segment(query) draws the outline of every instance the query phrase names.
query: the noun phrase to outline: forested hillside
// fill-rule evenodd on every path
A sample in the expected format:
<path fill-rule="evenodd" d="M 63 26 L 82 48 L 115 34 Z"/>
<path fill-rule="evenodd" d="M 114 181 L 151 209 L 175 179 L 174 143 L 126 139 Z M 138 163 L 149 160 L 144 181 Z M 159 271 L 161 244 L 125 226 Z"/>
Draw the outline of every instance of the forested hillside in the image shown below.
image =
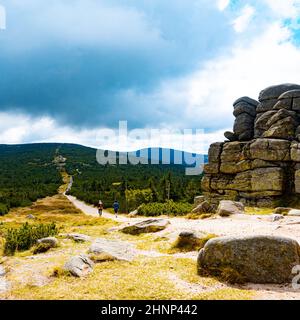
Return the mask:
<path fill-rule="evenodd" d="M 55 194 L 62 183 L 61 175 L 58 169 L 65 168 L 68 174 L 73 175 L 74 181 L 71 193 L 80 199 L 92 204 L 97 203 L 101 198 L 106 207 L 110 207 L 115 198 L 120 201 L 122 211 L 128 211 L 143 203 L 164 202 L 171 200 L 178 202 L 192 202 L 194 196 L 200 193 L 200 176 L 190 177 L 185 175 L 185 166 L 177 165 L 101 165 L 96 161 L 96 149 L 70 144 L 53 144 L 6 145 L 0 145 L 0 214 L 6 214 L 10 208 L 29 205 L 39 198 Z M 54 162 L 55 158 L 66 162 L 58 164 Z"/>
<path fill-rule="evenodd" d="M 53 161 L 58 145 L 54 144 L 30 144 L 28 145 L 0 145 L 0 215 L 6 214 L 10 208 L 30 205 L 32 201 L 35 201 L 40 198 L 50 195 L 56 194 L 58 188 L 61 183 L 61 177 Z"/>
<path fill-rule="evenodd" d="M 96 153 L 94 149 L 73 145 L 63 145 L 60 149 L 60 153 L 63 157 L 67 158 L 66 167 L 68 173 L 74 176 L 74 184 L 70 193 L 78 198 L 92 204 L 96 204 L 101 199 L 104 203 L 106 207 L 110 207 L 115 199 L 118 199 L 121 204 L 122 211 L 129 211 L 136 208 L 140 203 L 155 202 L 164 202 L 168 200 L 187 202 L 192 202 L 195 195 L 201 193 L 200 184 L 201 176 L 194 176 L 190 177 L 185 175 L 185 166 L 179 165 L 107 165 L 103 166 L 98 164 L 96 160 Z M 127 202 L 124 199 L 126 194 Z"/>

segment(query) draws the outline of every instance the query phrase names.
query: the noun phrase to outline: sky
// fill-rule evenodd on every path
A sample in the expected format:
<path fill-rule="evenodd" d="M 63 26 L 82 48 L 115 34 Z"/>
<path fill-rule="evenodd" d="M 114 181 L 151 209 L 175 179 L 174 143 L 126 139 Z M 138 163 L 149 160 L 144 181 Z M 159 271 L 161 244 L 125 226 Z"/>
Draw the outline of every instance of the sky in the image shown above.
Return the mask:
<path fill-rule="evenodd" d="M 300 0 L 96 0 L 26 0 L 0 0 L 0 143 L 65 142 L 124 151 L 137 149 L 149 146 L 149 140 L 136 129 L 151 129 L 170 130 L 165 141 L 155 140 L 153 147 L 162 146 L 196 152 L 206 152 L 210 143 L 224 140 L 223 132 L 232 129 L 234 119 L 232 103 L 241 96 L 248 96 L 257 99 L 260 91 L 268 86 L 287 82 L 300 84 Z M 118 130 L 119 121 L 126 121 L 131 135 L 124 144 L 115 138 L 111 140 L 104 139 L 105 134 L 113 137 L 112 130 Z M 182 146 L 179 132 L 185 129 L 201 130 L 201 136 L 188 135 L 189 146 Z M 199 144 L 190 142 L 196 140 Z"/>

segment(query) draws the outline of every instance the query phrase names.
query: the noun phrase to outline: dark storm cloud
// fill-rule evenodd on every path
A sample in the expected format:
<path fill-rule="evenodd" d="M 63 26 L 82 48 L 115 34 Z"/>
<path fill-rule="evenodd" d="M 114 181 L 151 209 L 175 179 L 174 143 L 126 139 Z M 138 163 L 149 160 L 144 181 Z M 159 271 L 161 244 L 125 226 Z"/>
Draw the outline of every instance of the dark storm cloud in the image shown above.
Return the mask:
<path fill-rule="evenodd" d="M 33 115 L 49 115 L 61 123 L 77 127 L 116 126 L 118 120 L 128 119 L 131 126 L 142 126 L 156 124 L 162 121 L 163 115 L 168 113 L 170 120 L 180 117 L 180 109 L 174 108 L 171 114 L 168 99 L 153 98 L 153 92 L 157 92 L 162 81 L 186 75 L 191 72 L 207 59 L 215 56 L 232 39 L 232 29 L 225 15 L 216 9 L 215 1 L 205 0 L 157 0 L 113 1 L 79 0 L 70 1 L 62 0 L 42 1 L 0 0 L 0 3 L 6 7 L 7 15 L 7 30 L 0 32 L 0 111 L 18 110 Z"/>

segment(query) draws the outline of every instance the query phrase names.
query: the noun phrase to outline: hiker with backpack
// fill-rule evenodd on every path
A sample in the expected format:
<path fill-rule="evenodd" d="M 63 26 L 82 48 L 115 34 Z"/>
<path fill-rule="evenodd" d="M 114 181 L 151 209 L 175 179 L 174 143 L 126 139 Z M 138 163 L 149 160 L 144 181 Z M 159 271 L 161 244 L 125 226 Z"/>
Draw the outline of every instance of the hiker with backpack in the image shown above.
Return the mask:
<path fill-rule="evenodd" d="M 118 217 L 118 213 L 120 206 L 118 201 L 116 199 L 113 204 L 113 207 L 116 219 Z"/>
<path fill-rule="evenodd" d="M 103 204 L 101 200 L 99 200 L 98 207 L 98 211 L 100 218 L 102 216 L 103 208 L 104 210 Z"/>

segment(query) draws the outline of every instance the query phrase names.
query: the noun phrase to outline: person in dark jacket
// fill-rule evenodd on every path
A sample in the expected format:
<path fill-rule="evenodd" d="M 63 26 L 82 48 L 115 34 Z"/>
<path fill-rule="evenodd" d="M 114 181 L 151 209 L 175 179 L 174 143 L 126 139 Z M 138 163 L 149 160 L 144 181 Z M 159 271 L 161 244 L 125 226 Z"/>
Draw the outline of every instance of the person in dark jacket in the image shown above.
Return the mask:
<path fill-rule="evenodd" d="M 116 218 L 118 217 L 118 213 L 120 206 L 118 201 L 116 199 L 113 204 L 113 207 Z"/>

